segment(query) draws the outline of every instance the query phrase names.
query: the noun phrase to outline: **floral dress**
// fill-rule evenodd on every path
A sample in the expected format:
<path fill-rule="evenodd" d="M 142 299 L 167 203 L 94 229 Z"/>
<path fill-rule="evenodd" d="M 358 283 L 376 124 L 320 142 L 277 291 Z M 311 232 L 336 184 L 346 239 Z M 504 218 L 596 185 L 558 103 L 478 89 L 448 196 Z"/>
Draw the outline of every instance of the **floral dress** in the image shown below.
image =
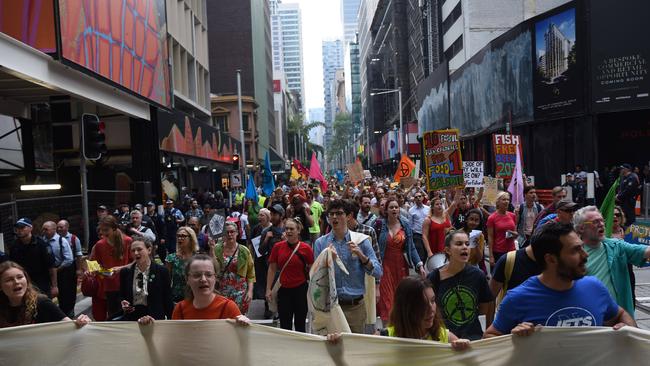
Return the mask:
<path fill-rule="evenodd" d="M 186 261 L 181 258 L 175 253 L 170 253 L 166 258 L 166 263 L 169 263 L 171 266 L 171 288 L 172 298 L 175 303 L 182 301 L 185 297 L 186 277 L 184 272 Z"/>
<path fill-rule="evenodd" d="M 237 272 L 238 268 L 238 255 L 239 249 L 231 256 L 223 255 L 224 262 L 227 266 L 224 270 L 219 282 L 219 291 L 224 296 L 235 302 L 238 306 L 242 314 L 246 314 L 247 313 L 250 302 L 244 301 L 245 296 L 248 290 L 248 279 L 239 275 Z"/>

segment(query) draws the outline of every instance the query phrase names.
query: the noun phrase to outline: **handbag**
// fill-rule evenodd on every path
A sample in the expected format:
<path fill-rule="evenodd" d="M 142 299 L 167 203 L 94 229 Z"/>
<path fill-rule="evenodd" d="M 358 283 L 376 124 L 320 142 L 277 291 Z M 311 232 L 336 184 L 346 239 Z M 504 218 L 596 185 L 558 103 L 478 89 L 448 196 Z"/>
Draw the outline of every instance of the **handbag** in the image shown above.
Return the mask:
<path fill-rule="evenodd" d="M 272 288 L 271 293 L 270 299 L 267 301 L 270 312 L 278 312 L 278 302 L 277 300 L 278 292 L 281 286 L 280 281 L 280 277 L 282 273 L 289 263 L 291 259 L 297 251 L 300 245 L 299 241 L 295 248 L 293 251 L 287 261 L 282 268 L 278 277 Z"/>
<path fill-rule="evenodd" d="M 81 286 L 81 291 L 84 296 L 91 297 L 96 297 L 99 291 L 99 280 L 95 274 L 87 274 L 82 277 Z"/>

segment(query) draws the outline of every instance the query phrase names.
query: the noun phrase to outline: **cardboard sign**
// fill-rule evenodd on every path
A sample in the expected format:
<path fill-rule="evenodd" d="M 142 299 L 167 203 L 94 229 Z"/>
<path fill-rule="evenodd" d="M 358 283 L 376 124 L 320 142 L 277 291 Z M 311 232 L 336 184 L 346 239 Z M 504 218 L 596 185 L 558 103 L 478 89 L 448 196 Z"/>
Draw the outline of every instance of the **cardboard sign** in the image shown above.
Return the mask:
<path fill-rule="evenodd" d="M 363 180 L 364 178 L 364 172 L 363 167 L 360 161 L 358 161 L 350 165 L 348 163 L 347 168 L 350 180 L 355 184 Z"/>
<path fill-rule="evenodd" d="M 463 161 L 463 171 L 465 186 L 471 188 L 478 188 L 483 187 L 484 165 L 484 161 Z"/>
<path fill-rule="evenodd" d="M 519 148 L 522 161 L 523 161 L 523 156 L 521 148 L 521 137 L 518 135 L 513 135 L 493 134 L 493 148 L 496 168 L 495 175 L 498 178 L 502 178 L 508 180 L 512 177 L 515 169 L 516 159 L 516 149 Z"/>
<path fill-rule="evenodd" d="M 484 191 L 482 199 L 480 204 L 487 206 L 496 206 L 496 197 L 499 191 L 499 185 L 502 184 L 503 179 L 499 178 L 485 177 L 483 179 Z"/>
<path fill-rule="evenodd" d="M 401 178 L 400 183 L 403 185 L 404 189 L 409 189 L 415 184 L 417 180 L 415 177 L 408 176 L 406 177 Z"/>
<path fill-rule="evenodd" d="M 650 226 L 640 223 L 631 224 L 626 231 L 625 240 L 628 243 L 637 244 L 650 245 Z"/>
<path fill-rule="evenodd" d="M 429 192 L 445 189 L 463 187 L 464 183 L 460 145 L 459 133 L 457 129 L 429 131 L 424 133 L 423 141 L 425 153 L 424 159 L 425 163 L 427 184 L 427 188 Z"/>
<path fill-rule="evenodd" d="M 242 184 L 241 173 L 234 173 L 234 172 L 230 174 L 230 179 L 231 187 L 234 188 L 242 187 Z"/>
<path fill-rule="evenodd" d="M 371 179 L 372 177 L 372 176 L 369 170 L 364 170 L 363 172 L 365 180 L 366 179 Z"/>

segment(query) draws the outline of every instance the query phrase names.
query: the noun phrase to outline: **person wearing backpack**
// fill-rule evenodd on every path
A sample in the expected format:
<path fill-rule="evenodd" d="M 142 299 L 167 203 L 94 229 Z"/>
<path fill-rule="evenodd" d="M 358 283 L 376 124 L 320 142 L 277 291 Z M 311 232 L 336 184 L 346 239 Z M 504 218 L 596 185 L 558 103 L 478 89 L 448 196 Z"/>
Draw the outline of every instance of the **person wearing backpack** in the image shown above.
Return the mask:
<path fill-rule="evenodd" d="M 519 234 L 518 240 L 520 248 L 526 247 L 534 230 L 534 225 L 535 219 L 539 213 L 543 210 L 543 206 L 537 202 L 536 190 L 534 186 L 526 186 L 524 189 L 524 194 L 525 202 L 521 204 L 515 209 L 516 223 L 516 227 Z"/>
<path fill-rule="evenodd" d="M 524 248 L 508 252 L 498 260 L 494 268 L 492 277 L 489 282 L 489 286 L 492 293 L 496 299 L 496 307 L 498 308 L 500 302 L 505 296 L 508 291 L 518 286 L 529 278 L 540 274 L 542 270 L 536 261 L 534 255 L 533 248 L 535 244 L 535 235 L 530 239 L 530 244 Z"/>

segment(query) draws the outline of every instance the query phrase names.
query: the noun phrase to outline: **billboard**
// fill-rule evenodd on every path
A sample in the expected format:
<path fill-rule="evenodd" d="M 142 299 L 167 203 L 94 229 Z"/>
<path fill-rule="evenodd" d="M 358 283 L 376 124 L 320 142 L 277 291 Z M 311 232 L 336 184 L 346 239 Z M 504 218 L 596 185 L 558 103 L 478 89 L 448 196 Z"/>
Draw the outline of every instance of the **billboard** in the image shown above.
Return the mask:
<path fill-rule="evenodd" d="M 418 123 L 419 128 L 418 132 L 421 137 L 425 131 L 448 128 L 449 126 L 449 118 L 448 65 L 446 61 L 439 65 L 433 73 L 418 85 L 417 92 L 418 104 L 420 107 L 417 113 Z"/>
<path fill-rule="evenodd" d="M 164 110 L 158 109 L 158 133 L 160 140 L 159 150 L 195 157 L 227 163 L 231 163 L 234 150 L 241 151 L 239 142 L 231 137 L 227 134 L 209 125 L 195 119 L 179 111 L 169 112 Z"/>
<path fill-rule="evenodd" d="M 534 45 L 535 55 L 534 84 L 535 118 L 541 118 L 564 117 L 568 114 L 581 112 L 583 108 L 582 98 L 583 74 L 581 55 L 579 51 L 582 47 L 579 43 L 576 30 L 576 7 L 569 7 L 534 23 L 535 40 Z"/>
<path fill-rule="evenodd" d="M 606 1 L 590 1 L 591 61 L 592 105 L 594 111 L 600 112 L 646 108 L 650 107 L 650 44 L 646 37 L 650 32 L 650 24 L 647 19 L 650 12 L 650 1 L 629 1 L 617 2 L 615 6 Z"/>
<path fill-rule="evenodd" d="M 38 0 L 0 0 L 0 32 L 4 33 L 34 48 L 46 53 L 55 53 L 56 51 L 54 4 L 53 0 L 46 1 Z"/>
<path fill-rule="evenodd" d="M 167 107 L 171 106 L 170 74 L 168 60 L 165 0 L 118 1 L 87 0 L 59 0 L 59 6 L 61 34 L 61 53 L 63 58 L 87 69 L 155 103 Z"/>

